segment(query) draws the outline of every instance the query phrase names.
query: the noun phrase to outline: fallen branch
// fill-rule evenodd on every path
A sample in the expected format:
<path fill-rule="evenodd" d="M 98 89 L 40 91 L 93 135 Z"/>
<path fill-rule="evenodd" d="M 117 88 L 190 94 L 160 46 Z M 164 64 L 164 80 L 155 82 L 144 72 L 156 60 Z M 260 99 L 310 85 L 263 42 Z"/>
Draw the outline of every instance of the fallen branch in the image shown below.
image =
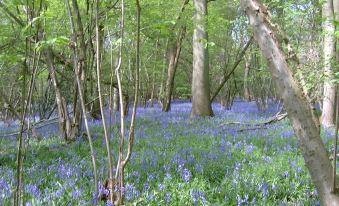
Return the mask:
<path fill-rule="evenodd" d="M 268 120 L 264 122 L 254 124 L 252 123 L 233 122 L 227 122 L 222 124 L 217 127 L 219 127 L 227 125 L 231 125 L 233 124 L 240 125 L 251 126 L 256 128 L 259 127 L 259 129 L 261 125 L 267 126 L 267 125 L 275 123 L 282 120 L 286 118 L 288 114 L 286 113 L 288 112 L 282 113 L 281 113 L 283 109 L 280 110 L 280 111 L 276 113 L 273 117 Z"/>
<path fill-rule="evenodd" d="M 265 122 L 261 123 L 262 124 L 266 125 L 275 123 L 284 119 L 288 116 L 287 111 L 286 113 L 280 114 L 275 115 L 275 117 Z"/>
<path fill-rule="evenodd" d="M 266 126 L 259 126 L 257 127 L 245 128 L 237 130 L 235 131 L 238 132 L 242 132 L 252 130 L 265 129 L 269 128 Z"/>
<path fill-rule="evenodd" d="M 33 127 L 34 129 L 35 130 L 49 125 L 53 124 L 58 123 L 58 118 L 52 118 L 54 119 L 46 120 L 42 120 L 31 125 L 31 127 L 30 131 L 34 130 L 32 129 Z M 11 133 L 0 134 L 0 138 L 11 136 L 18 135 L 19 133 L 19 131 L 15 131 Z M 27 131 L 27 127 L 25 128 L 24 128 L 23 132 L 26 132 Z M 38 125 L 42 123 L 44 123 L 46 124 Z M 37 132 L 35 131 L 35 135 L 37 135 Z M 48 123 L 45 123 L 46 122 Z"/>

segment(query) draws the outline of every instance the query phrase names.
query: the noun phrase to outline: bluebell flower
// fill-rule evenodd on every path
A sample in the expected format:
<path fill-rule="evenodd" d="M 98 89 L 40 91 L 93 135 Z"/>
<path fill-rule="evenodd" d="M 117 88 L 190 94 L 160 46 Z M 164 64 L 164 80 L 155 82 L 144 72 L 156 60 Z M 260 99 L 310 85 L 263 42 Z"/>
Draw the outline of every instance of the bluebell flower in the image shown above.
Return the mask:
<path fill-rule="evenodd" d="M 268 156 L 264 156 L 263 159 L 265 162 L 270 163 L 272 162 L 272 159 Z"/>
<path fill-rule="evenodd" d="M 164 185 L 160 183 L 159 186 L 159 190 L 162 191 L 166 188 L 165 187 Z"/>
<path fill-rule="evenodd" d="M 207 204 L 207 202 L 205 194 L 201 191 L 191 191 L 191 197 L 194 204 L 199 204 L 199 202 L 202 202 L 203 204 Z"/>
<path fill-rule="evenodd" d="M 166 173 L 165 176 L 166 179 L 171 180 L 172 179 L 172 175 L 170 173 Z"/>
<path fill-rule="evenodd" d="M 81 190 L 77 189 L 75 189 L 72 193 L 72 198 L 74 199 L 78 199 L 82 194 Z"/>
<path fill-rule="evenodd" d="M 285 131 L 281 134 L 283 138 L 285 138 L 289 139 L 293 137 L 294 135 L 294 131 L 292 130 L 288 130 L 290 131 Z"/>
<path fill-rule="evenodd" d="M 247 145 L 246 144 L 245 149 L 246 154 L 252 154 L 253 152 L 256 148 L 255 146 L 251 145 Z"/>
<path fill-rule="evenodd" d="M 303 171 L 301 167 L 297 167 L 296 170 L 297 173 L 302 173 Z"/>
<path fill-rule="evenodd" d="M 148 182 L 146 182 L 143 187 L 144 189 L 144 191 L 148 191 L 150 188 L 150 186 Z"/>
<path fill-rule="evenodd" d="M 157 178 L 157 174 L 150 174 L 147 179 L 148 179 L 149 182 L 152 182 L 156 180 Z"/>
<path fill-rule="evenodd" d="M 149 201 L 153 201 L 158 199 L 158 196 L 156 194 L 152 193 L 148 195 L 147 198 Z"/>
<path fill-rule="evenodd" d="M 170 203 L 171 201 L 171 194 L 170 193 L 166 193 L 165 195 L 165 199 L 166 203 Z"/>
<path fill-rule="evenodd" d="M 110 194 L 110 190 L 105 188 L 100 184 L 99 185 L 99 192 L 100 196 L 108 196 Z"/>
<path fill-rule="evenodd" d="M 32 194 L 35 198 L 39 199 L 41 196 L 40 190 L 39 189 L 36 185 L 30 184 L 29 183 L 26 187 L 26 191 L 30 194 Z"/>
<path fill-rule="evenodd" d="M 221 145 L 220 147 L 220 151 L 223 152 L 227 151 L 226 150 L 226 146 L 225 145 Z"/>
<path fill-rule="evenodd" d="M 186 182 L 189 182 L 192 177 L 192 174 L 190 170 L 186 168 L 184 168 L 181 174 L 182 179 Z"/>
<path fill-rule="evenodd" d="M 269 196 L 269 186 L 265 181 L 263 184 L 262 191 L 263 197 L 266 198 Z"/>
<path fill-rule="evenodd" d="M 203 166 L 200 164 L 196 164 L 195 167 L 196 172 L 200 174 L 204 173 L 203 172 Z"/>
<path fill-rule="evenodd" d="M 163 166 L 164 170 L 164 171 L 169 172 L 171 167 L 169 166 L 171 165 L 167 164 Z"/>
<path fill-rule="evenodd" d="M 106 204 L 106 206 L 114 206 L 114 203 L 110 200 L 108 200 Z"/>
<path fill-rule="evenodd" d="M 126 200 L 130 201 L 131 200 L 139 197 L 140 196 L 140 192 L 138 191 L 134 185 L 127 183 L 126 186 L 126 192 L 125 194 Z"/>
<path fill-rule="evenodd" d="M 318 194 L 317 190 L 315 190 L 310 193 L 312 197 L 313 196 L 318 196 Z"/>
<path fill-rule="evenodd" d="M 5 194 L 9 194 L 10 191 L 10 187 L 8 183 L 2 178 L 0 180 L 0 190 L 1 196 L 3 196 L 4 198 Z"/>

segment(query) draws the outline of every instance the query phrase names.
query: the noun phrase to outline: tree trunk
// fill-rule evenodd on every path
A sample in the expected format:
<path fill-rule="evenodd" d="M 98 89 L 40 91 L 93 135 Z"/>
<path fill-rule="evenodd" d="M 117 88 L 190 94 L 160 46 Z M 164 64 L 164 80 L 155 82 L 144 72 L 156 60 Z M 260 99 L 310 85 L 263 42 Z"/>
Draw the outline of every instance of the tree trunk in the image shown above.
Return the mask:
<path fill-rule="evenodd" d="M 334 21 L 334 17 L 333 0 L 327 0 L 323 5 L 322 13 L 324 21 L 323 24 L 323 30 L 325 34 L 324 37 L 323 49 L 324 61 L 324 70 L 325 78 L 324 85 L 322 117 L 322 122 L 321 122 L 324 127 L 329 127 L 334 125 L 334 120 L 335 90 L 335 86 L 332 81 L 334 78 L 333 63 L 335 56 L 335 38 L 334 34 L 335 30 Z"/>
<path fill-rule="evenodd" d="M 54 62 L 53 61 L 53 56 L 51 51 L 48 47 L 45 52 L 44 51 L 46 58 L 46 62 L 48 66 L 49 72 L 49 74 L 52 80 L 55 91 L 57 107 L 58 109 L 59 120 L 60 130 L 65 140 L 67 141 L 70 139 L 72 139 L 71 124 L 68 114 L 66 102 L 64 98 L 61 93 L 58 81 L 57 80 Z"/>
<path fill-rule="evenodd" d="M 339 22 L 339 1 L 333 1 L 334 15 L 336 23 L 337 22 Z M 337 48 L 338 48 L 339 43 L 339 39 L 337 37 L 336 45 L 337 45 L 335 53 L 336 53 L 336 59 L 338 63 L 339 61 L 339 52 Z M 339 25 L 337 24 L 336 32 L 337 31 L 339 30 Z"/>
<path fill-rule="evenodd" d="M 173 90 L 174 84 L 174 80 L 179 58 L 181 51 L 181 49 L 182 41 L 185 35 L 186 29 L 184 25 L 180 30 L 178 39 L 170 46 L 169 51 L 169 59 L 168 74 L 166 84 L 166 89 L 165 94 L 163 107 L 163 111 L 167 112 L 170 110 L 171 104 L 171 98 Z"/>
<path fill-rule="evenodd" d="M 158 100 L 159 106 L 160 104 L 162 108 L 163 107 L 164 97 L 164 91 L 165 89 L 164 82 L 166 67 L 167 53 L 166 49 L 167 51 L 168 41 L 169 41 L 167 38 L 166 43 L 166 47 L 165 51 L 163 55 L 163 65 L 162 63 L 163 68 L 161 74 L 161 80 L 159 92 L 158 96 Z"/>
<path fill-rule="evenodd" d="M 155 72 L 155 68 L 153 68 L 152 83 L 151 93 L 150 100 L 150 107 L 154 107 L 154 102 L 155 86 L 156 76 Z"/>
<path fill-rule="evenodd" d="M 241 5 L 248 15 L 254 34 L 255 38 L 263 53 L 270 65 L 270 70 L 273 80 L 275 81 L 277 90 L 284 102 L 284 105 L 287 111 L 295 132 L 299 139 L 302 152 L 307 167 L 311 175 L 313 181 L 317 189 L 322 205 L 339 205 L 339 197 L 331 191 L 333 182 L 332 167 L 325 148 L 320 136 L 320 129 L 319 122 L 297 83 L 286 60 L 286 56 L 283 52 L 279 45 L 278 37 L 272 29 L 273 27 L 270 23 L 271 21 L 265 7 L 257 0 L 241 0 Z"/>
<path fill-rule="evenodd" d="M 198 117 L 213 116 L 213 113 L 211 105 L 210 96 L 209 73 L 208 48 L 208 43 L 207 22 L 207 0 L 194 0 L 195 11 L 194 20 L 193 48 L 193 67 L 192 90 L 192 108 L 191 117 Z"/>
<path fill-rule="evenodd" d="M 119 93 L 118 89 L 114 87 L 113 90 L 113 111 L 115 112 L 119 111 Z"/>
<path fill-rule="evenodd" d="M 123 113 L 124 117 L 127 117 L 129 113 L 129 95 L 125 94 L 124 96 L 123 94 Z M 119 98 L 121 98 L 120 96 Z"/>
<path fill-rule="evenodd" d="M 249 78 L 250 64 L 249 65 L 250 59 L 248 61 L 245 57 L 244 77 L 244 99 L 247 101 L 251 101 L 250 93 L 248 85 Z"/>
<path fill-rule="evenodd" d="M 85 104 L 87 101 L 87 96 L 86 83 L 85 78 L 86 80 L 87 60 L 87 56 L 85 38 L 84 31 L 78 4 L 77 0 L 72 0 L 72 4 L 74 12 L 76 19 L 76 29 L 75 26 L 76 31 L 76 35 L 77 35 L 76 39 L 80 39 L 75 43 L 79 44 L 79 49 L 77 48 L 79 52 L 78 53 L 78 59 L 77 59 L 79 66 L 79 73 L 82 86 L 85 100 L 84 98 Z M 81 131 L 81 124 L 82 122 L 80 104 L 78 98 L 78 90 L 76 82 L 74 85 L 76 95 L 74 99 L 73 123 L 72 127 L 73 126 L 76 133 Z"/>

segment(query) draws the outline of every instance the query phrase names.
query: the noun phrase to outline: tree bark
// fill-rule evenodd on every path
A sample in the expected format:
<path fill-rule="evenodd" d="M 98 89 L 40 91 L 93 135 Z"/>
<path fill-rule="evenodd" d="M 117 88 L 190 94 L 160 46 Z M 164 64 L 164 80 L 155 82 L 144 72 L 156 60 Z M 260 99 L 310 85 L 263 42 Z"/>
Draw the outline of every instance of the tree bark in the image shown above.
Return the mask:
<path fill-rule="evenodd" d="M 56 71 L 55 66 L 53 60 L 53 56 L 52 52 L 48 47 L 44 52 L 44 53 L 46 57 L 46 61 L 48 68 L 50 77 L 51 77 L 55 91 L 57 107 L 58 109 L 59 120 L 60 130 L 65 140 L 68 141 L 72 136 L 71 127 L 71 123 L 69 118 L 65 99 L 64 98 L 61 93 L 58 81 L 57 82 Z"/>
<path fill-rule="evenodd" d="M 166 43 L 166 47 L 164 48 L 166 48 L 163 55 L 163 60 L 161 76 L 162 77 L 161 79 L 159 92 L 158 96 L 158 100 L 159 106 L 160 104 L 162 108 L 163 107 L 164 97 L 164 89 L 165 91 L 164 81 L 166 68 L 167 54 L 166 56 L 167 52 L 167 48 L 169 40 L 167 38 Z"/>
<path fill-rule="evenodd" d="M 191 117 L 198 117 L 213 116 L 213 113 L 211 105 L 210 96 L 209 73 L 208 48 L 207 18 L 207 0 L 194 0 L 195 11 L 194 20 L 193 48 L 193 67 L 192 90 L 192 108 Z"/>
<path fill-rule="evenodd" d="M 113 88 L 113 111 L 115 112 L 119 111 L 119 92 L 117 88 Z"/>
<path fill-rule="evenodd" d="M 251 101 L 250 93 L 248 85 L 249 79 L 250 63 L 249 65 L 250 59 L 248 61 L 245 57 L 244 77 L 244 99 L 247 101 Z"/>
<path fill-rule="evenodd" d="M 335 86 L 332 81 L 334 78 L 333 64 L 332 62 L 335 57 L 335 38 L 334 34 L 335 30 L 334 21 L 334 17 L 333 0 L 327 0 L 323 5 L 322 13 L 324 21 L 323 24 L 323 30 L 325 34 L 324 37 L 323 49 L 324 61 L 324 72 L 325 76 L 323 96 L 322 122 L 321 122 L 324 127 L 329 127 L 334 125 L 335 90 Z"/>
<path fill-rule="evenodd" d="M 169 62 L 167 79 L 166 84 L 165 94 L 163 108 L 162 110 L 166 112 L 170 111 L 171 105 L 171 100 L 174 84 L 174 80 L 179 58 L 181 51 L 182 41 L 185 35 L 186 29 L 185 25 L 180 29 L 179 34 L 179 36 L 175 42 L 170 46 L 169 51 Z"/>
<path fill-rule="evenodd" d="M 72 0 L 72 5 L 76 19 L 76 23 L 74 29 L 76 29 L 75 33 L 72 35 L 76 35 L 75 39 L 80 39 L 75 43 L 78 44 L 79 42 L 79 49 L 77 48 L 79 52 L 78 53 L 78 57 L 79 71 L 81 83 L 83 86 L 83 90 L 85 100 L 84 100 L 86 105 L 87 99 L 86 80 L 87 60 L 87 53 L 86 51 L 87 47 L 85 42 L 85 38 L 84 31 L 78 4 L 77 0 Z M 74 98 L 74 102 L 73 121 L 73 125 L 77 128 L 73 128 L 77 131 L 80 132 L 82 119 L 81 118 L 81 113 L 80 104 L 78 98 L 78 90 L 76 82 L 74 85 L 76 93 L 76 98 Z"/>
<path fill-rule="evenodd" d="M 301 89 L 294 78 L 290 68 L 286 60 L 286 56 L 280 47 L 274 28 L 271 23 L 269 15 L 263 5 L 257 0 L 241 0 L 241 5 L 249 18 L 254 34 L 255 38 L 263 53 L 270 65 L 270 70 L 273 80 L 275 81 L 277 90 L 284 102 L 285 107 L 294 129 L 299 139 L 302 152 L 307 167 L 311 175 L 313 181 L 317 189 L 322 205 L 339 205 L 339 197 L 331 191 L 333 179 L 332 174 L 332 167 L 325 148 L 320 136 L 320 129 L 319 122 L 307 101 Z"/>

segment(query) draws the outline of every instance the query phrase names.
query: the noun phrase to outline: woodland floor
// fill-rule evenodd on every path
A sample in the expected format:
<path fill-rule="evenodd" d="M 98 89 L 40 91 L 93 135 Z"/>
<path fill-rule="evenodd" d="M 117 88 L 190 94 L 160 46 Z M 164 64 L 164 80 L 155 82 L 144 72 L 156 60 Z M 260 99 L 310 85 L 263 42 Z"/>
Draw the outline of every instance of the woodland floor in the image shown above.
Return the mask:
<path fill-rule="evenodd" d="M 255 103 L 236 101 L 231 110 L 226 110 L 218 104 L 212 104 L 215 116 L 211 118 L 193 120 L 189 119 L 191 106 L 190 102 L 175 102 L 172 106 L 172 110 L 168 113 L 163 113 L 157 105 L 153 108 L 139 108 L 137 118 L 136 139 L 132 158 L 127 167 L 126 174 L 126 201 L 128 205 L 198 205 L 319 205 L 318 197 L 306 168 L 298 146 L 298 142 L 287 119 L 269 125 L 265 128 L 259 128 L 245 123 L 255 124 L 266 121 L 280 109 L 280 105 L 271 103 L 265 112 L 258 111 Z M 93 176 L 90 158 L 89 147 L 85 138 L 79 138 L 74 142 L 67 144 L 55 134 L 57 128 L 55 124 L 40 130 L 44 137 L 41 141 L 30 139 L 24 162 L 25 205 L 92 205 L 95 200 L 93 182 Z M 8 137 L 1 136 L 0 141 L 0 205 L 11 205 L 15 182 L 16 136 Z M 107 175 L 105 145 L 102 128 L 99 121 L 91 121 L 91 125 L 97 159 L 99 179 L 103 181 Z M 322 131 L 322 136 L 326 147 L 330 152 L 333 130 Z M 117 143 L 118 123 L 113 121 L 112 140 L 114 147 Z M 0 129 L 2 133 L 11 132 L 15 127 L 8 128 L 3 125 Z M 243 124 L 231 124 L 238 121 Z M 116 154 L 116 146 L 112 152 Z"/>

